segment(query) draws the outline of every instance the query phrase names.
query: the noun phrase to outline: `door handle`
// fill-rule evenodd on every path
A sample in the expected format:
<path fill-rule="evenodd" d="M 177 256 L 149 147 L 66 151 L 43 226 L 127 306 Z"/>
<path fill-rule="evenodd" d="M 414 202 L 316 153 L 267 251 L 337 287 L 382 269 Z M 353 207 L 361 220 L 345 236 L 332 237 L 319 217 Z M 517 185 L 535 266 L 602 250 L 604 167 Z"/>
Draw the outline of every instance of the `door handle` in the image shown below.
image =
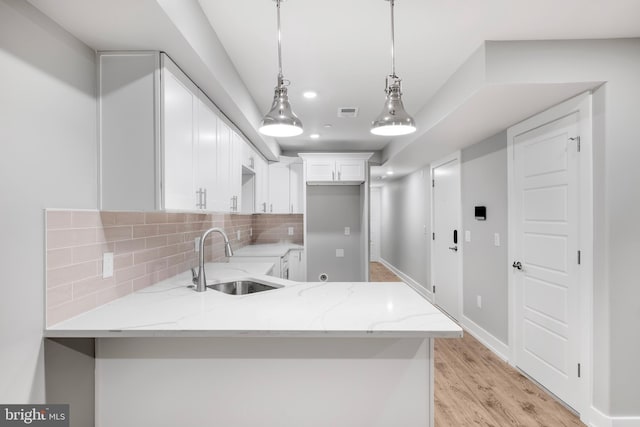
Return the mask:
<path fill-rule="evenodd" d="M 512 265 L 512 267 L 518 269 L 518 270 L 522 270 L 523 268 L 521 262 L 517 261 L 513 261 L 515 262 Z"/>
<path fill-rule="evenodd" d="M 451 250 L 455 252 L 459 251 L 458 250 L 457 244 L 456 246 L 450 247 L 448 248 Z"/>

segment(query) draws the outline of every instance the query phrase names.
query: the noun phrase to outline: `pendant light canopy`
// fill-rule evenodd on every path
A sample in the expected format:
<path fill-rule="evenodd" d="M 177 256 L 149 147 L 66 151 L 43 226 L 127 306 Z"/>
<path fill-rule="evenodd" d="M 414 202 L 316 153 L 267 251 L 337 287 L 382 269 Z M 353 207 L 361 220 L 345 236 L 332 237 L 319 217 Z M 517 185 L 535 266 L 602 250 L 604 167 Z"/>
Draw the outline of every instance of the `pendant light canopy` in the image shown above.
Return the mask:
<path fill-rule="evenodd" d="M 277 14 L 278 40 L 278 63 L 279 69 L 273 102 L 270 110 L 264 117 L 259 128 L 259 132 L 267 136 L 280 137 L 289 137 L 299 135 L 303 132 L 303 127 L 301 122 L 292 110 L 288 99 L 287 88 L 290 82 L 284 79 L 282 71 L 281 46 L 280 9 L 280 5 L 283 0 L 273 0 L 276 2 Z"/>
<path fill-rule="evenodd" d="M 402 93 L 401 88 L 401 79 L 395 74 L 395 54 L 394 31 L 394 6 L 395 0 L 384 0 L 389 1 L 391 10 L 391 49 L 392 69 L 391 74 L 386 77 L 385 89 L 386 97 L 384 108 L 378 117 L 372 122 L 371 133 L 376 135 L 391 136 L 396 136 L 409 134 L 415 132 L 416 129 L 414 119 L 408 114 L 404 108 L 401 97 Z"/>

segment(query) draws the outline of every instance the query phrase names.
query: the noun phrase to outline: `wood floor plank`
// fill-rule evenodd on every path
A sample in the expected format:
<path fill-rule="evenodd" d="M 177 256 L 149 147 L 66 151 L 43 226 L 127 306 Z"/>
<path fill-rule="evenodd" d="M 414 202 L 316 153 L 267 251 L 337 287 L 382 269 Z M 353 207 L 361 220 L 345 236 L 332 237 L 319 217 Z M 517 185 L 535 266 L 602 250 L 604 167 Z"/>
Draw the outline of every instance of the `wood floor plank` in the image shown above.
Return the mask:
<path fill-rule="evenodd" d="M 521 373 L 499 358 L 466 331 L 462 339 L 436 339 L 434 352 L 435 378 L 435 427 L 457 427 L 476 426 L 495 427 L 510 426 L 533 427 L 584 427 L 577 416 L 566 408 L 548 393 Z M 402 280 L 379 263 L 371 263 L 371 281 L 386 281 L 393 282 Z"/>

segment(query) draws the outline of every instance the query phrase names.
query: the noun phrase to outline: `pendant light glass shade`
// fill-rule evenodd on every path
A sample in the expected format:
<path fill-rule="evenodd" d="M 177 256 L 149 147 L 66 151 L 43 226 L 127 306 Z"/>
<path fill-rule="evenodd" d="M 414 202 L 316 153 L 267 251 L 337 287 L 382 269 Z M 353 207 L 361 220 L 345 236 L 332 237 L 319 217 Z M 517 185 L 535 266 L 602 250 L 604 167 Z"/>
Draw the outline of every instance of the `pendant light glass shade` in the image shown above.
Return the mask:
<path fill-rule="evenodd" d="M 406 112 L 402 102 L 401 79 L 395 74 L 395 51 L 394 28 L 394 6 L 395 0 L 384 0 L 389 1 L 391 10 L 391 50 L 392 70 L 391 74 L 387 76 L 385 88 L 386 98 L 384 107 L 381 113 L 373 122 L 370 130 L 372 134 L 386 136 L 396 136 L 409 134 L 415 132 L 416 128 L 414 119 Z"/>
<path fill-rule="evenodd" d="M 278 64 L 279 68 L 278 77 L 278 82 L 275 91 L 272 106 L 261 122 L 259 132 L 265 135 L 275 137 L 288 137 L 300 135 L 303 131 L 302 123 L 292 110 L 289 101 L 287 91 L 288 81 L 284 79 L 282 72 L 281 45 L 280 12 L 280 4 L 282 0 L 273 0 L 276 2 L 277 12 L 278 42 Z"/>

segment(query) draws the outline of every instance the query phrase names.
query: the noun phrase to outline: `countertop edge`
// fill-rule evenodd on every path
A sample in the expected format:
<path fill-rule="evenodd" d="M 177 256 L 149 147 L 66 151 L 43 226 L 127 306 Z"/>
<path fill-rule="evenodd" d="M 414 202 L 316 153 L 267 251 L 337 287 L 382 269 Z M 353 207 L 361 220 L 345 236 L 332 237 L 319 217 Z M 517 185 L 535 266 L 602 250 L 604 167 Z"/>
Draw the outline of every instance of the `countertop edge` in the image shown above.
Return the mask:
<path fill-rule="evenodd" d="M 225 330 L 44 330 L 44 338 L 160 338 L 164 337 L 177 338 L 181 337 L 190 338 L 461 338 L 464 330 L 458 331 L 288 331 L 284 330 L 274 331 L 247 331 Z"/>

